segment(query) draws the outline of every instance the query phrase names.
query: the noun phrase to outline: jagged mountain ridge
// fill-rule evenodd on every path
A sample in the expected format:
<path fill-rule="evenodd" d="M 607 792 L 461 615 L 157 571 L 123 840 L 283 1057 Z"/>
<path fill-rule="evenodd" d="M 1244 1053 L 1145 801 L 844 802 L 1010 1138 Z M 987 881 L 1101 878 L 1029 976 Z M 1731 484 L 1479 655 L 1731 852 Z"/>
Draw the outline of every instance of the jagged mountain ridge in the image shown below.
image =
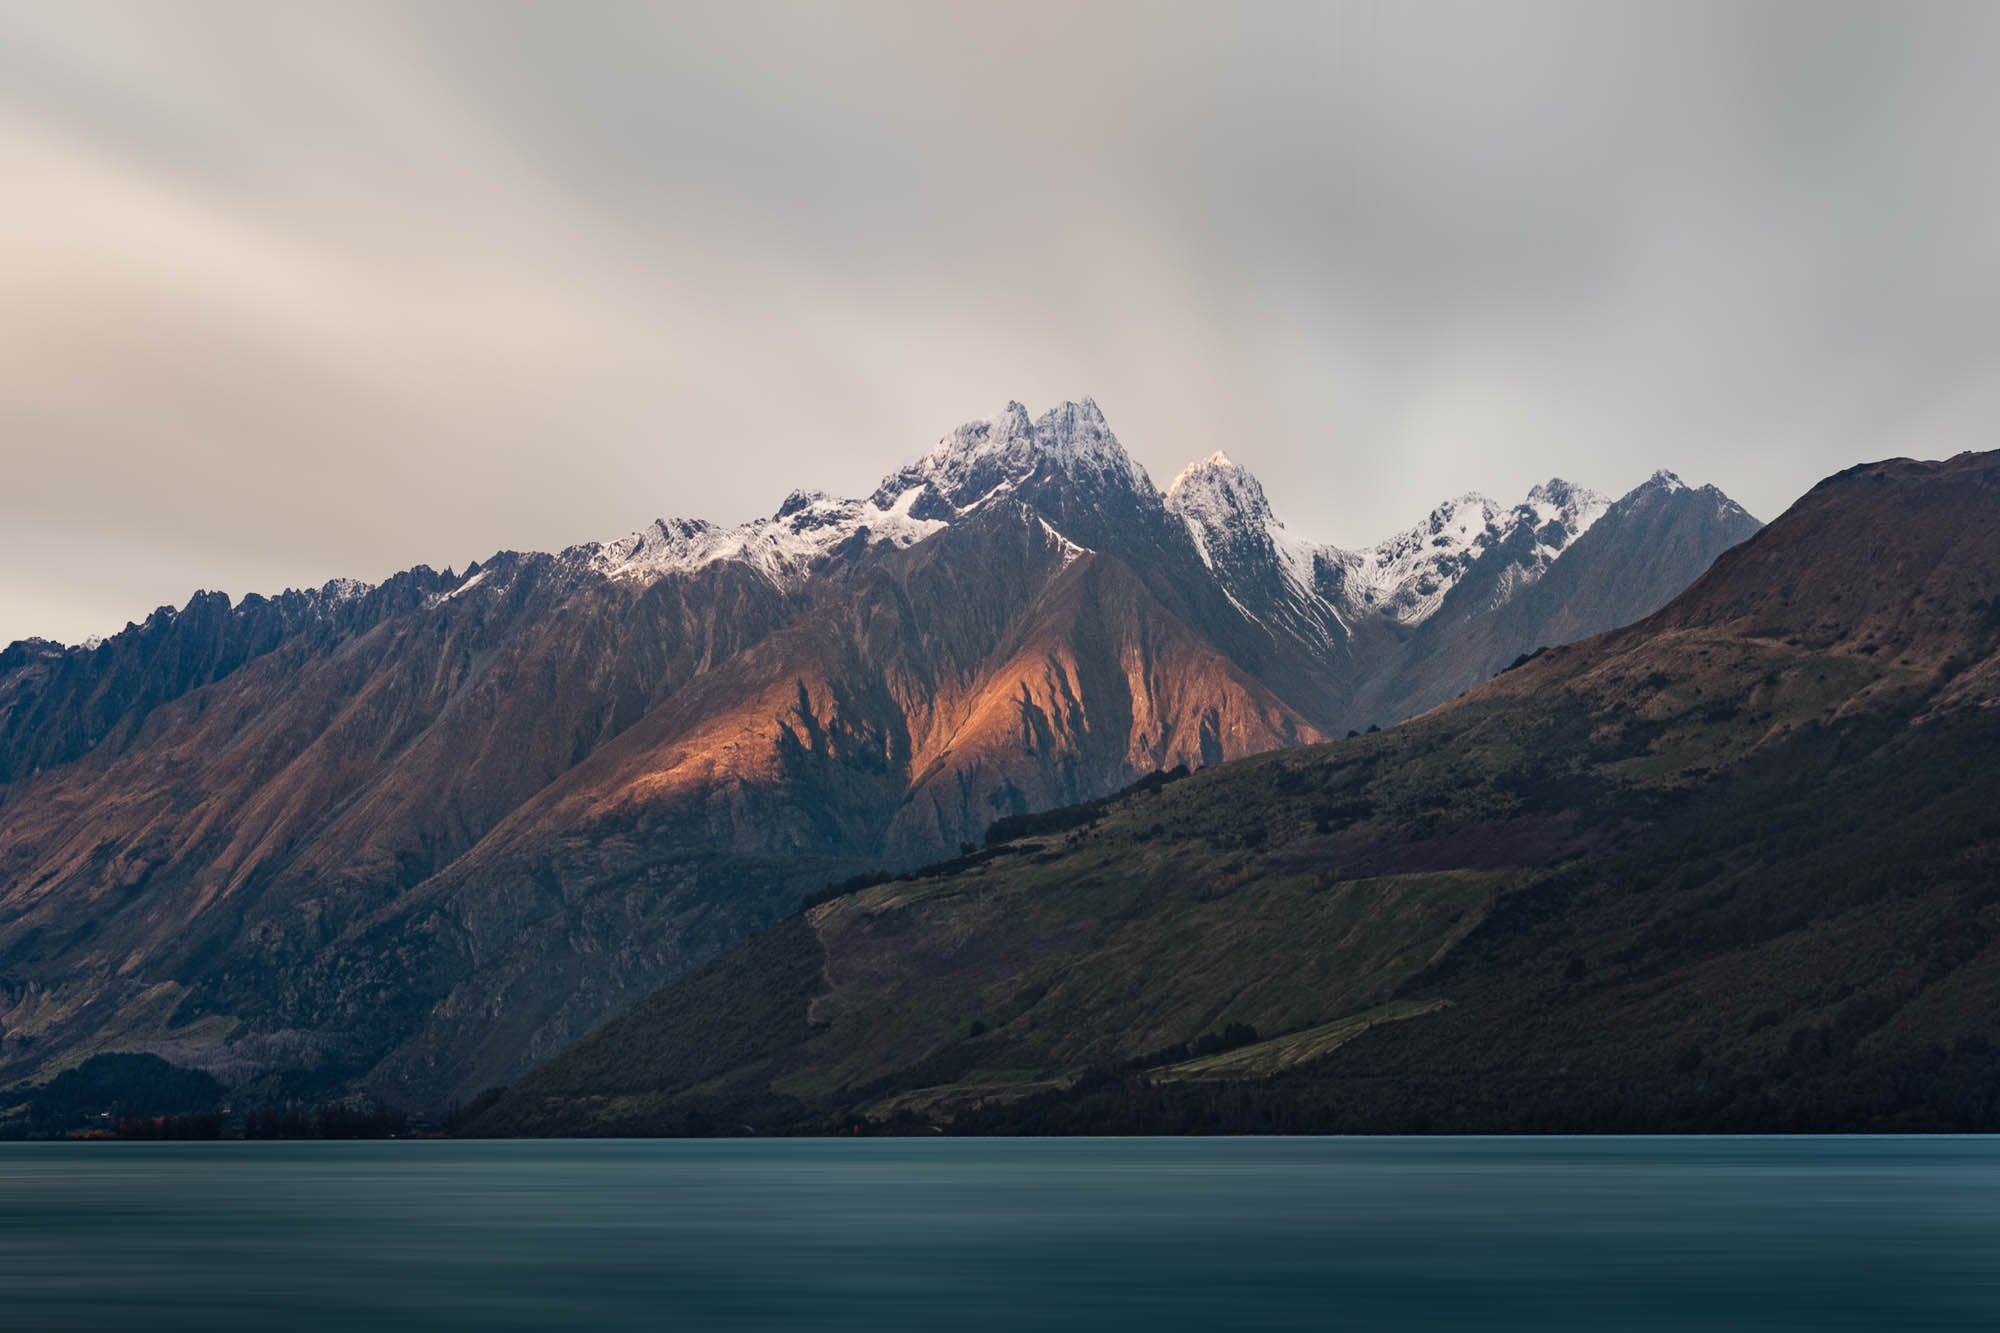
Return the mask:
<path fill-rule="evenodd" d="M 1664 470 L 1599 512 L 1554 561 L 1540 559 L 1547 545 L 1522 523 L 1496 547 L 1497 552 L 1522 551 L 1517 563 L 1490 561 L 1443 594 L 1434 612 L 1388 650 L 1386 660 L 1356 695 L 1356 710 L 1397 718 L 1412 715 L 1459 695 L 1468 676 L 1484 680 L 1508 665 L 1531 644 L 1538 647 L 1564 644 L 1632 622 L 1633 608 L 1665 605 L 1686 584 L 1682 572 L 1714 551 L 1730 549 L 1757 533 L 1760 524 L 1714 486 L 1691 487 Z M 1539 575 L 1525 580 L 1519 574 L 1539 568 Z"/>
<path fill-rule="evenodd" d="M 1509 509 L 1473 492 L 1442 503 L 1417 525 L 1370 548 L 1349 550 L 1295 538 L 1276 517 L 1257 479 L 1221 451 L 1184 469 L 1167 491 L 1167 507 L 1184 521 L 1203 558 L 1235 596 L 1264 600 L 1258 585 L 1281 584 L 1300 601 L 1317 604 L 1307 621 L 1335 621 L 1345 630 L 1375 614 L 1403 627 L 1420 623 L 1433 615 L 1454 587 L 1492 551 L 1511 548 L 1517 555 L 1493 600 L 1496 605 L 1512 588 L 1533 582 L 1611 506 L 1609 498 L 1559 479 L 1532 488 L 1524 502 Z"/>
<path fill-rule="evenodd" d="M 0 657 L 0 1078 L 47 1070 L 94 1049 L 158 1049 L 176 1059 L 336 1086 L 359 1080 L 424 1105 L 510 1077 L 595 1021 L 775 917 L 827 878 L 949 851 L 1000 815 L 1097 796 L 1152 768 L 1213 763 L 1365 726 L 1360 687 L 1417 625 L 1324 599 L 1348 585 L 1344 556 L 1315 551 L 1310 625 L 1261 613 L 1246 560 L 1223 576 L 1170 495 L 1158 493 L 1087 400 L 1032 418 L 1019 406 L 961 428 L 862 501 L 795 493 L 772 518 L 732 528 L 665 520 L 625 539 L 547 555 L 503 553 L 458 575 L 416 569 L 374 589 L 350 584 L 231 607 L 213 594 L 86 650 L 19 644 Z M 1523 560 L 1500 525 L 1466 522 L 1420 576 L 1460 586 L 1530 587 L 1569 556 L 1538 540 Z M 1715 552 L 1694 550 L 1682 567 L 1691 580 Z"/>
<path fill-rule="evenodd" d="M 485 1133 L 985 1132 L 1991 1132 L 2000 1120 L 2000 672 L 2000 452 L 1867 465 L 1828 479 L 1651 618 L 1547 653 L 1391 732 L 1253 757 L 1025 826 L 984 854 L 925 874 L 832 896 L 621 1015 L 518 1084 L 474 1128 Z"/>
<path fill-rule="evenodd" d="M 583 570 L 615 580 L 643 583 L 720 564 L 742 564 L 785 592 L 846 547 L 912 545 L 989 501 L 1018 491 L 1042 517 L 1065 503 L 1065 484 L 1086 486 L 1096 498 L 1071 525 L 1116 550 L 1132 536 L 1108 530 L 1102 497 L 1116 496 L 1119 509 L 1144 511 L 1156 501 L 1184 526 L 1196 552 L 1240 612 L 1271 597 L 1257 582 L 1276 583 L 1306 601 L 1295 627 L 1335 648 L 1373 614 L 1404 629 L 1428 622 L 1464 578 L 1483 567 L 1495 584 L 1478 610 L 1492 609 L 1537 580 L 1613 504 L 1608 498 L 1557 478 L 1532 489 L 1524 502 L 1510 508 L 1473 492 L 1442 503 L 1418 524 L 1369 548 L 1342 548 L 1293 537 L 1273 513 L 1256 478 L 1221 452 L 1188 466 L 1163 495 L 1112 436 L 1094 402 L 1086 398 L 1033 418 L 1016 402 L 994 418 L 963 425 L 922 458 L 893 474 L 866 500 L 795 490 L 771 517 L 726 528 L 698 518 L 659 519 L 623 539 L 572 547 L 549 557 L 502 552 L 502 561 L 550 561 L 571 577 Z M 466 596 L 494 577 L 488 561 L 456 576 L 419 566 L 377 588 L 348 578 L 266 599 L 252 593 L 232 609 L 224 593 L 198 592 L 186 608 L 163 607 L 118 635 L 74 648 L 30 638 L 0 650 L 0 676 L 31 666 L 51 685 L 36 702 L 89 699 L 105 716 L 89 735 L 39 751 L 43 766 L 74 758 L 117 722 L 142 714 L 155 700 L 96 688 L 110 659 L 128 676 L 147 674 L 152 664 L 102 650 L 157 642 L 183 616 L 214 621 L 235 649 L 219 645 L 213 670 L 186 678 L 171 666 L 161 673 L 167 699 L 225 673 L 307 625 L 352 629 L 356 619 L 339 608 L 361 603 L 360 617 L 412 609 L 413 600 Z M 0 781 L 11 780 L 47 726 L 11 691 L 0 719 Z M 1719 513 L 1754 531 L 1755 521 L 1713 487 L 1701 488 Z M 1664 470 L 1626 498 L 1687 488 Z M 1684 561 L 1668 560 L 1663 586 Z M 1557 625 L 1587 623 L 1572 610 Z"/>

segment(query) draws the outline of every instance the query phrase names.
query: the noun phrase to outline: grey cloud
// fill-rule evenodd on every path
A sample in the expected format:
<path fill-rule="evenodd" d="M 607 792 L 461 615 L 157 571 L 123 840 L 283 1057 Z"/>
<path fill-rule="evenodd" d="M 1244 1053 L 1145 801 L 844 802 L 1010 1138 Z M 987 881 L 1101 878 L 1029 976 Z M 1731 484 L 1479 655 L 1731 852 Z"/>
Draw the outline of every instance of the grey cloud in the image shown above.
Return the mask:
<path fill-rule="evenodd" d="M 2000 333 L 2000 11 L 1983 4 L 908 5 L 0 4 L 0 437 L 0 637 L 100 633 L 202 584 L 238 593 L 613 535 L 665 513 L 743 518 L 800 484 L 856 494 L 968 416 L 1090 393 L 1155 477 L 1220 446 L 1261 474 L 1291 526 L 1324 540 L 1366 542 L 1469 487 L 1511 497 L 1554 472 L 1615 490 L 1666 464 L 1772 516 L 1819 476 L 1865 457 L 1991 446 Z"/>

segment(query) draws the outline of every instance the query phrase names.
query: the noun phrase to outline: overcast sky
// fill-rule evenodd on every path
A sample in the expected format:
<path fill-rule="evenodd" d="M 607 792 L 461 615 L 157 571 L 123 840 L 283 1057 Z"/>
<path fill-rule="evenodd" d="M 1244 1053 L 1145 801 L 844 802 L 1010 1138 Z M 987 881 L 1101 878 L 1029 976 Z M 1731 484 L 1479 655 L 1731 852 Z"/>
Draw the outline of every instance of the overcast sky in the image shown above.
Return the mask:
<path fill-rule="evenodd" d="M 735 520 L 770 511 L 794 485 L 859 494 L 963 420 L 1089 394 L 1158 483 L 1218 447 L 1259 473 L 1291 529 L 1345 545 L 1374 541 L 1466 489 L 1510 500 L 1552 474 L 1619 492 L 1664 465 L 1772 517 L 1821 475 L 1865 458 L 2000 446 L 2000 4 L 1746 4 L 1028 5 L 213 4 L 0 3 L 0 638 L 102 634 L 203 586 L 239 594 L 617 536 L 660 514 Z"/>

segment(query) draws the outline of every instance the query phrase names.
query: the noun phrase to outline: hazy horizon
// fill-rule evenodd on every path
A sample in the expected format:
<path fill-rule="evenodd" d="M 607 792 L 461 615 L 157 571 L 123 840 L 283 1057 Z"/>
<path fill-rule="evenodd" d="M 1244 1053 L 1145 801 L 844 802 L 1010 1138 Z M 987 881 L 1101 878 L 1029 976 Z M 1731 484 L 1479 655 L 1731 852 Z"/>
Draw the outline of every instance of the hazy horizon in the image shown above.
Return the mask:
<path fill-rule="evenodd" d="M 39 5 L 0 0 L 0 166 L 16 186 L 0 236 L 0 641 L 104 635 L 200 588 L 256 593 L 612 538 L 666 515 L 734 522 L 770 512 L 793 487 L 859 495 L 966 419 L 1091 395 L 1156 484 L 1219 448 L 1260 476 L 1293 532 L 1346 547 L 1369 545 L 1467 490 L 1511 502 L 1554 474 L 1617 495 L 1661 467 L 1722 490 L 1767 521 L 1822 476 L 1867 459 L 1987 448 L 2000 394 L 2000 176 L 1988 130 L 2000 117 L 2000 9 L 1980 5 L 1692 4 L 1643 9 L 1578 3 L 950 8 L 921 5 L 349 5 L 319 11 L 237 3 Z"/>

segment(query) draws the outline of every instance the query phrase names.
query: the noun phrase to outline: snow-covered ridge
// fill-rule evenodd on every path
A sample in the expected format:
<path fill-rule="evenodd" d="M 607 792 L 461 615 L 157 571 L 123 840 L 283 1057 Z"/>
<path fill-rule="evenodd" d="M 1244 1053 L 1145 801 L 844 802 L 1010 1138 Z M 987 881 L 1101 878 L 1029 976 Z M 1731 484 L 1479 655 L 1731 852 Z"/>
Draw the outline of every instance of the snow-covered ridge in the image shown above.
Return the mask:
<path fill-rule="evenodd" d="M 1262 559 L 1273 563 L 1287 585 L 1298 597 L 1316 597 L 1316 563 L 1327 549 L 1289 533 L 1277 518 L 1258 479 L 1219 450 L 1208 457 L 1188 465 L 1169 486 L 1165 499 L 1167 510 L 1181 520 L 1204 563 L 1221 573 L 1225 565 L 1241 565 Z"/>
<path fill-rule="evenodd" d="M 1324 603 L 1317 620 L 1329 614 L 1344 623 L 1371 612 L 1411 625 L 1431 616 L 1452 588 L 1488 551 L 1505 543 L 1515 556 L 1498 578 L 1497 596 L 1534 579 L 1609 508 L 1609 498 L 1556 478 L 1531 490 L 1523 503 L 1506 507 L 1476 493 L 1445 501 L 1415 526 L 1372 547 L 1354 550 L 1315 544 L 1290 534 L 1272 512 L 1262 487 L 1250 473 L 1219 452 L 1186 468 L 1167 491 L 1166 507 L 1182 521 L 1202 559 L 1228 583 L 1240 606 L 1250 598 L 1243 582 L 1256 578 L 1259 564 L 1275 572 L 1292 603 Z"/>
<path fill-rule="evenodd" d="M 726 560 L 744 563 L 782 587 L 791 583 L 840 546 L 855 540 L 901 547 L 912 545 L 946 526 L 944 519 L 915 517 L 911 511 L 924 496 L 923 486 L 911 486 L 882 504 L 875 500 L 842 500 L 816 493 L 794 492 L 774 516 L 726 529 L 702 520 L 658 520 L 641 531 L 597 549 L 591 560 L 593 568 L 612 578 L 647 578 L 693 570 Z"/>
<path fill-rule="evenodd" d="M 1468 493 L 1441 503 L 1420 523 L 1367 549 L 1341 553 L 1348 572 L 1345 588 L 1358 607 L 1380 610 L 1401 623 L 1416 623 L 1428 617 L 1476 559 L 1499 538 L 1503 508 L 1479 493 Z"/>
<path fill-rule="evenodd" d="M 1014 401 L 993 417 L 963 424 L 916 462 L 885 479 L 874 498 L 879 502 L 914 485 L 926 485 L 953 509 L 962 511 L 1050 470 L 1074 482 L 1114 486 L 1147 495 L 1155 494 L 1150 478 L 1115 438 L 1094 400 L 1066 402 L 1031 420 L 1024 406 Z"/>
<path fill-rule="evenodd" d="M 1487 552 L 1505 544 L 1516 552 L 1495 593 L 1502 596 L 1535 579 L 1610 507 L 1610 497 L 1557 478 L 1531 489 L 1524 502 L 1510 507 L 1473 492 L 1438 505 L 1422 523 L 1367 550 L 1343 553 L 1351 573 L 1347 586 L 1362 605 L 1378 608 L 1400 623 L 1415 624 L 1431 616 L 1456 584 Z"/>
<path fill-rule="evenodd" d="M 1536 487 L 1519 504 L 1503 505 L 1475 492 L 1445 501 L 1416 525 L 1373 546 L 1353 550 L 1315 543 L 1291 533 L 1276 516 L 1258 479 L 1220 451 L 1187 466 L 1162 496 L 1112 433 L 1096 403 L 1085 397 L 1034 417 L 1018 402 L 954 430 L 918 459 L 889 475 L 866 499 L 840 499 L 817 492 L 794 492 L 771 517 L 729 527 L 688 519 L 661 520 L 621 540 L 576 551 L 594 571 L 615 579 L 647 579 L 738 561 L 782 587 L 792 586 L 838 549 L 914 546 L 978 507 L 1018 493 L 1047 525 L 1051 512 L 1033 503 L 1043 483 L 1060 482 L 1102 494 L 1107 489 L 1136 495 L 1178 519 L 1197 553 L 1244 615 L 1338 636 L 1363 616 L 1414 626 L 1434 614 L 1454 588 L 1493 551 L 1505 550 L 1482 577 L 1483 595 L 1502 600 L 1537 578 L 1610 507 L 1609 497 L 1557 478 Z M 1639 489 L 1669 493 L 1685 485 L 1664 471 Z M 1079 554 L 1084 548 L 1051 526 L 1050 533 Z"/>
<path fill-rule="evenodd" d="M 1240 522 L 1275 523 L 1265 492 L 1257 478 L 1219 450 L 1206 458 L 1189 464 L 1171 483 L 1166 493 L 1169 508 L 1191 525 L 1218 526 Z"/>
<path fill-rule="evenodd" d="M 1370 547 L 1351 550 L 1312 542 L 1287 530 L 1257 478 L 1220 450 L 1185 467 L 1163 495 L 1117 440 L 1094 401 L 1085 397 L 1032 417 L 1018 401 L 994 416 L 962 425 L 910 464 L 891 474 L 867 498 L 847 499 L 795 490 L 770 517 L 728 527 L 697 519 L 662 519 L 616 541 L 571 547 L 556 558 L 570 573 L 644 582 L 728 562 L 744 565 L 781 588 L 794 586 L 837 552 L 915 546 L 977 508 L 1000 501 L 1020 504 L 1060 546 L 1065 564 L 1090 552 L 1061 529 L 1076 497 L 1087 511 L 1117 493 L 1142 503 L 1121 510 L 1142 525 L 1148 512 L 1178 520 L 1196 554 L 1244 616 L 1317 642 L 1336 643 L 1363 617 L 1413 625 L 1430 617 L 1473 568 L 1482 566 L 1481 594 L 1498 602 L 1535 579 L 1606 512 L 1608 498 L 1556 478 L 1533 488 L 1522 503 L 1505 507 L 1476 492 L 1445 501 L 1415 526 Z M 430 606 L 511 585 L 521 557 L 468 569 L 463 579 L 425 596 Z M 317 589 L 286 593 L 321 614 L 372 595 L 375 584 L 337 578 Z M 1692 488 L 1663 469 L 1619 503 L 1640 504 Z M 1712 485 L 1703 488 L 1721 506 L 1740 509 Z M 182 614 L 163 606 L 152 620 Z"/>
<path fill-rule="evenodd" d="M 920 458 L 891 475 L 867 499 L 839 499 L 816 492 L 794 492 L 772 517 L 726 528 L 699 520 L 659 520 L 637 533 L 597 548 L 590 557 L 591 567 L 612 578 L 652 578 L 727 561 L 741 561 L 781 586 L 789 586 L 836 549 L 858 540 L 870 546 L 909 547 L 942 529 L 953 519 L 1051 472 L 1076 483 L 1116 486 L 1145 495 L 1155 495 L 1148 475 L 1122 448 L 1093 400 L 1066 402 L 1032 420 L 1023 405 L 1012 401 L 996 416 L 962 425 Z M 1083 549 L 1052 529 L 1055 536 L 1080 553 Z"/>

